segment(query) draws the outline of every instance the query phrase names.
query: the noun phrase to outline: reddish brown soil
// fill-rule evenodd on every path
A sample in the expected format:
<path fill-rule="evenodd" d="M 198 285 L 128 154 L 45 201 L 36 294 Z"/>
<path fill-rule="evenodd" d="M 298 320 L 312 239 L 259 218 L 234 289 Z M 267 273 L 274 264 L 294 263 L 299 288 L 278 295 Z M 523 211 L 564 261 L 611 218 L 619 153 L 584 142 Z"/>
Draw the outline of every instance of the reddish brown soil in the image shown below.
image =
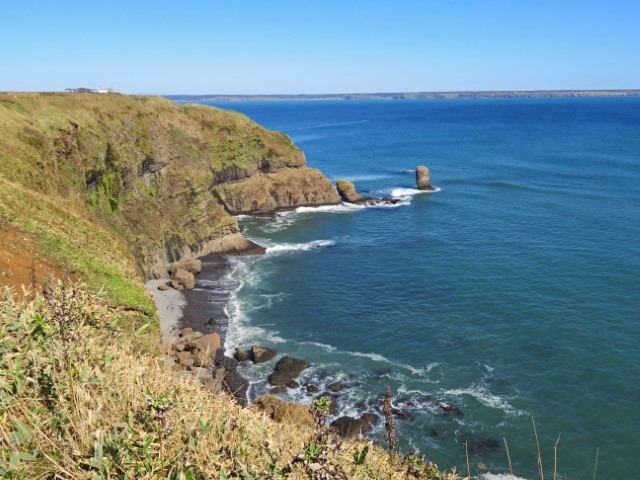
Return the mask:
<path fill-rule="evenodd" d="M 57 266 L 48 261 L 36 242 L 14 226 L 0 218 L 0 286 L 11 286 L 18 295 L 23 296 L 22 284 L 27 287 L 33 284 L 32 278 L 34 272 L 37 285 L 42 285 L 46 283 L 50 275 L 56 278 L 63 278 L 68 276 L 64 269 Z"/>

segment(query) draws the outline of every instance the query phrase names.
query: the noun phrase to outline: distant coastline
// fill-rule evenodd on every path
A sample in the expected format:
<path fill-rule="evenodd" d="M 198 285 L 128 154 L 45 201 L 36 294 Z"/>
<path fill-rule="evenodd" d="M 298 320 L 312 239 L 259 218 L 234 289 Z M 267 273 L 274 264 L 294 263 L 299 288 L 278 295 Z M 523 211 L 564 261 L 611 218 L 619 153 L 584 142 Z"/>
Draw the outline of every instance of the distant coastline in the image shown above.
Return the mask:
<path fill-rule="evenodd" d="M 640 96 L 640 89 L 634 90 L 543 90 L 521 91 L 470 91 L 448 92 L 413 92 L 379 93 L 329 94 L 261 95 L 220 95 L 216 94 L 198 95 L 165 95 L 165 97 L 178 103 L 203 102 L 250 101 L 300 101 L 323 100 L 395 100 L 402 99 L 406 100 L 427 99 L 489 99 L 512 98 L 546 98 L 569 97 L 617 97 Z"/>

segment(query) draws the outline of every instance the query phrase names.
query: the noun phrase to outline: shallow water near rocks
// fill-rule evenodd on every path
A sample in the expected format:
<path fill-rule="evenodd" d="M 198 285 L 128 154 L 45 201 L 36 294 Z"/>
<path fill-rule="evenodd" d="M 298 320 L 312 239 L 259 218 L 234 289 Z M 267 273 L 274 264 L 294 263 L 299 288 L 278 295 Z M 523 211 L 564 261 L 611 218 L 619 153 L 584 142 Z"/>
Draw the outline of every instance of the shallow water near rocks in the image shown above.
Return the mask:
<path fill-rule="evenodd" d="M 536 447 L 531 417 L 535 417 L 545 470 L 553 472 L 553 447 L 559 434 L 558 471 L 563 479 L 591 478 L 599 447 L 598 478 L 634 478 L 639 470 L 640 390 L 640 284 L 638 280 L 640 260 L 640 98 L 593 99 L 293 102 L 222 103 L 217 106 L 241 111 L 268 128 L 285 132 L 306 152 L 309 165 L 323 170 L 330 179 L 351 179 L 361 194 L 402 197 L 402 204 L 389 208 L 358 208 L 351 206 L 302 209 L 272 218 L 244 218 L 239 221 L 247 237 L 270 248 L 264 256 L 232 259 L 233 277 L 239 286 L 226 310 L 230 316 L 227 347 L 257 343 L 313 363 L 300 379 L 324 389 L 334 381 L 349 385 L 339 393 L 339 414 L 380 413 L 380 399 L 388 385 L 394 391 L 397 407 L 410 414 L 411 420 L 397 420 L 404 450 L 417 449 L 442 467 L 457 465 L 466 473 L 465 442 L 469 449 L 471 467 L 481 462 L 496 476 L 508 472 L 503 437 L 508 443 L 516 475 L 525 478 L 538 477 Z M 242 367 L 253 383 L 250 393 L 254 398 L 267 390 L 266 379 L 274 364 Z M 438 192 L 425 194 L 415 191 L 414 168 L 421 163 L 429 167 Z M 304 389 L 290 390 L 289 398 L 309 402 Z M 442 402 L 459 407 L 464 414 L 445 413 Z"/>

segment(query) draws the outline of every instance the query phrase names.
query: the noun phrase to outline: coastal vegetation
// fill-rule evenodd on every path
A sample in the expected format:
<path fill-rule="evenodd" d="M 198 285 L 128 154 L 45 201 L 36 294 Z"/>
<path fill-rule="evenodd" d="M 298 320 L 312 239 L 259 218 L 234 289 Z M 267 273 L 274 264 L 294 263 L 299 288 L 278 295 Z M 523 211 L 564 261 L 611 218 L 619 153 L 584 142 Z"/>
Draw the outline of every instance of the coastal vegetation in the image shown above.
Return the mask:
<path fill-rule="evenodd" d="M 142 478 L 223 479 L 303 478 L 458 479 L 416 456 L 403 457 L 394 447 L 393 429 L 389 429 L 391 452 L 363 439 L 341 440 L 325 428 L 323 413 L 326 406 L 321 400 L 313 405 L 314 422 L 304 424 L 286 416 L 275 422 L 262 411 L 241 408 L 226 393 L 205 388 L 200 382 L 166 367 L 156 308 L 142 282 L 155 275 L 164 275 L 169 262 L 214 251 L 235 251 L 247 246 L 231 213 L 235 204 L 252 211 L 268 211 L 300 205 L 338 202 L 337 194 L 325 176 L 305 166 L 304 154 L 285 135 L 265 130 L 241 114 L 200 106 L 179 106 L 163 98 L 115 95 L 47 94 L 1 94 L 0 105 L 0 299 L 0 474 L 3 478 L 48 479 Z M 258 183 L 264 187 L 257 196 L 252 186 Z"/>

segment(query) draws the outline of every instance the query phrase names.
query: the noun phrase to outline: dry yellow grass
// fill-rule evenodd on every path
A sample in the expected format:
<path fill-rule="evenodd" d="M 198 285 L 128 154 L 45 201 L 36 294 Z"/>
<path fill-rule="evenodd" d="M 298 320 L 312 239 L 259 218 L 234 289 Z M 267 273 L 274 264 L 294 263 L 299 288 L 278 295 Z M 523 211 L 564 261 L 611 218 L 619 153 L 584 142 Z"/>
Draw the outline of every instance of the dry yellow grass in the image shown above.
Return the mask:
<path fill-rule="evenodd" d="M 260 413 L 241 408 L 223 393 L 209 391 L 192 379 L 178 375 L 166 368 L 158 348 L 141 353 L 140 344 L 160 345 L 157 329 L 150 323 L 135 323 L 136 314 L 109 307 L 102 299 L 88 294 L 79 286 L 59 282 L 31 300 L 18 299 L 6 288 L 0 298 L 0 369 L 2 384 L 0 391 L 0 474 L 7 478 L 48 479 L 88 479 L 105 478 L 156 479 L 162 478 L 207 479 L 332 478 L 309 475 L 302 464 L 295 464 L 286 478 L 281 472 L 295 457 L 304 453 L 304 446 L 313 433 L 312 428 L 274 422 Z M 355 464 L 354 453 L 362 450 L 366 443 L 349 441 L 329 452 L 329 461 L 340 466 L 350 479 L 397 479 L 416 478 L 455 479 L 454 475 L 440 474 L 431 464 L 393 459 L 381 448 L 372 445 L 362 464 Z M 121 330 L 115 326 L 124 323 L 125 316 L 132 328 Z"/>

